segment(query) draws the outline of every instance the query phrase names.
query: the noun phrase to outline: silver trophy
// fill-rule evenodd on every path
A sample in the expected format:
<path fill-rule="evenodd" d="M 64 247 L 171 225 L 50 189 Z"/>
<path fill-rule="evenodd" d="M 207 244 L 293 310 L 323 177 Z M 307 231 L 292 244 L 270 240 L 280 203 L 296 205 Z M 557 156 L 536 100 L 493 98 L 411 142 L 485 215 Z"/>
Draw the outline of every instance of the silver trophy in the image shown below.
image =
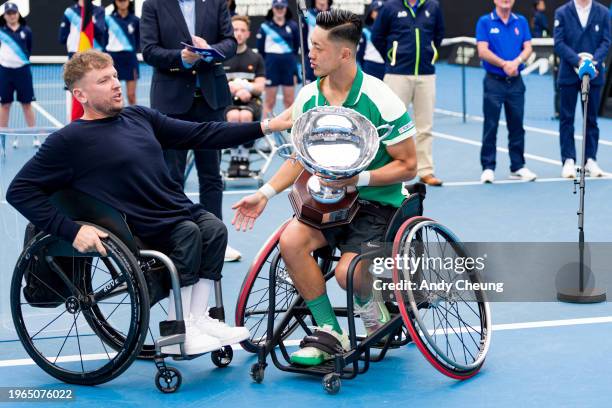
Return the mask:
<path fill-rule="evenodd" d="M 293 125 L 291 133 L 291 141 L 299 160 L 308 173 L 303 174 L 295 184 L 290 199 L 298 217 L 308 218 L 311 225 L 329 225 L 350 222 L 355 213 L 358 205 L 356 192 L 347 193 L 346 187 L 339 188 L 327 185 L 321 181 L 334 181 L 351 178 L 367 168 L 375 157 L 378 151 L 380 140 L 388 137 L 394 127 L 387 125 L 376 128 L 366 117 L 351 109 L 334 106 L 319 106 L 300 115 Z M 379 136 L 379 130 L 387 130 L 383 136 Z M 315 201 L 309 200 L 310 196 Z"/>
<path fill-rule="evenodd" d="M 321 183 L 321 179 L 332 181 L 352 178 L 368 167 L 378 152 L 380 138 L 377 129 L 366 117 L 351 109 L 333 106 L 323 106 L 314 108 L 299 116 L 292 128 L 291 139 L 299 160 L 308 171 L 314 175 L 309 178 L 307 185 L 309 192 L 316 201 L 325 204 L 331 204 L 339 202 L 346 195 L 346 187 L 336 188 Z M 388 129 L 392 126 L 385 125 L 378 129 L 384 128 Z M 383 138 L 391 132 L 387 131 Z"/>

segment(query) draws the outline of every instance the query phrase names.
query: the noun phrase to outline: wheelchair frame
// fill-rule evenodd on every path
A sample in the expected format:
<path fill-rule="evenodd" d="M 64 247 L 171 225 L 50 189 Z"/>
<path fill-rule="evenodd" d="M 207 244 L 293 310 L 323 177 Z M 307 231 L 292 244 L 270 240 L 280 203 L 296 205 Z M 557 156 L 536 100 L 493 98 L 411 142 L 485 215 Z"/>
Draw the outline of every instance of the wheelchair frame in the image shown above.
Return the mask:
<path fill-rule="evenodd" d="M 157 369 L 155 383 L 159 390 L 165 393 L 175 392 L 182 384 L 182 377 L 178 369 L 166 365 L 165 358 L 170 356 L 161 352 L 162 347 L 170 345 L 179 344 L 181 356 L 171 356 L 176 361 L 194 359 L 204 354 L 188 355 L 184 351 L 185 331 L 184 315 L 182 304 L 179 275 L 172 260 L 162 252 L 142 248 L 142 244 L 131 233 L 123 215 L 111 207 L 86 194 L 71 190 L 56 192 L 51 198 L 51 202 L 66 215 L 80 224 L 92 225 L 106 232 L 120 243 L 128 258 L 133 256 L 139 269 L 135 273 L 142 275 L 153 265 L 146 259 L 151 259 L 164 265 L 170 275 L 171 285 L 175 300 L 176 321 L 160 321 L 160 337 L 154 340 L 154 346 L 142 345 L 129 352 L 141 358 L 154 360 Z M 73 250 L 69 243 L 59 240 L 56 250 L 44 258 L 51 268 L 74 293 L 79 292 L 75 285 L 54 261 L 53 256 L 86 257 L 93 254 L 80 254 Z M 211 359 L 216 366 L 225 367 L 229 365 L 233 357 L 231 346 L 226 346 L 211 353 Z M 215 283 L 215 307 L 210 307 L 210 316 L 224 321 L 224 312 L 221 282 Z M 80 384 L 95 385 L 108 381 L 121 374 L 122 370 L 101 381 L 95 381 L 85 378 L 78 380 L 56 377 L 61 380 Z M 21 258 L 29 259 L 28 250 L 38 242 L 51 238 L 48 234 L 39 234 L 26 245 Z M 115 295 L 117 290 L 121 291 L 121 286 L 107 290 L 111 295 Z M 139 325 L 150 326 L 148 313 L 144 322 L 140 320 Z M 21 287 L 21 280 L 17 283 L 13 278 L 13 285 L 19 285 L 18 291 Z M 148 294 L 147 285 L 141 289 Z M 47 368 L 41 367 L 53 375 Z M 11 293 L 18 293 L 12 288 Z M 16 325 L 21 323 L 14 319 Z M 118 343 L 109 346 L 117 347 Z M 145 299 L 148 303 L 148 295 Z M 19 334 L 20 329 L 16 327 Z M 103 244 L 107 244 L 103 239 Z"/>
<path fill-rule="evenodd" d="M 402 299 L 401 303 L 385 302 L 392 316 L 389 322 L 369 336 L 360 336 L 356 333 L 353 298 L 354 276 L 356 265 L 364 259 L 389 255 L 386 248 L 378 248 L 356 256 L 349 265 L 347 273 L 346 307 L 334 307 L 335 316 L 347 318 L 350 350 L 345 353 L 334 355 L 332 359 L 320 365 L 308 367 L 291 364 L 285 340 L 299 326 L 308 334 L 312 334 L 305 320 L 312 315 L 301 296 L 295 289 L 296 297 L 285 310 L 278 310 L 276 300 L 277 272 L 281 257 L 280 250 L 273 255 L 268 272 L 263 269 L 262 255 L 270 256 L 274 247 L 270 244 L 278 241 L 284 226 L 277 230 L 256 259 L 244 282 L 236 310 L 236 325 L 245 323 L 244 319 L 248 312 L 246 303 L 258 275 L 267 273 L 268 287 L 268 306 L 266 320 L 265 341 L 247 344 L 243 343 L 245 350 L 258 353 L 258 361 L 252 365 L 250 373 L 253 380 L 258 383 L 263 382 L 268 354 L 276 367 L 283 371 L 316 376 L 323 376 L 322 384 L 325 391 L 331 394 L 337 393 L 341 386 L 341 379 L 351 379 L 368 371 L 370 364 L 384 359 L 388 350 L 401 347 L 412 341 L 412 335 L 417 336 L 417 346 L 431 364 L 444 374 L 457 379 L 466 379 L 476 374 L 482 365 L 488 348 L 489 335 L 486 339 L 481 359 L 475 369 L 455 375 L 428 355 L 427 348 L 420 339 L 419 334 L 413 326 L 406 323 L 405 319 L 411 318 Z M 386 234 L 385 241 L 393 240 L 404 232 L 407 227 L 418 221 L 417 226 L 435 222 L 422 216 L 425 193 L 425 186 L 418 183 L 408 187 L 411 196 L 403 204 L 391 221 Z M 314 252 L 326 282 L 334 276 L 333 263 L 339 260 L 337 256 L 323 254 L 320 249 Z M 484 311 L 487 329 L 490 324 L 488 305 Z M 418 308 L 430 308 L 426 301 L 424 305 L 419 304 Z M 283 313 L 281 320 L 276 322 L 276 315 Z M 265 311 L 251 312 L 264 315 Z M 396 291 L 395 296 L 402 296 Z M 379 352 L 371 352 L 375 348 Z"/>

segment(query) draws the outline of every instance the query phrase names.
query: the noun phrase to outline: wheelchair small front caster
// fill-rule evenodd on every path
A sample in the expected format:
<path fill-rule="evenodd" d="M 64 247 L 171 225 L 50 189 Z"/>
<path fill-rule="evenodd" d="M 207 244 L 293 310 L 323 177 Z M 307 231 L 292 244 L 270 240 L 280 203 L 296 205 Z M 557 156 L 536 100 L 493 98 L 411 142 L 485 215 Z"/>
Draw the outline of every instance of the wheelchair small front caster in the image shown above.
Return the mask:
<path fill-rule="evenodd" d="M 224 368 L 228 366 L 231 362 L 233 358 L 233 351 L 232 347 L 228 345 L 223 347 L 222 349 L 216 350 L 211 353 L 211 360 L 216 366 L 220 368 Z"/>
<path fill-rule="evenodd" d="M 168 367 L 162 371 L 158 371 L 155 377 L 155 383 L 157 387 L 161 392 L 166 393 L 173 393 L 177 391 L 180 387 L 182 382 L 182 376 L 179 370 L 173 367 Z"/>
<path fill-rule="evenodd" d="M 324 389 L 327 393 L 332 395 L 336 394 L 340 391 L 341 385 L 341 380 L 339 375 L 335 373 L 330 373 L 323 376 L 322 384 Z"/>
<path fill-rule="evenodd" d="M 252 379 L 257 383 L 261 383 L 264 379 L 265 365 L 264 365 L 260 363 L 256 363 L 252 365 L 250 373 Z"/>

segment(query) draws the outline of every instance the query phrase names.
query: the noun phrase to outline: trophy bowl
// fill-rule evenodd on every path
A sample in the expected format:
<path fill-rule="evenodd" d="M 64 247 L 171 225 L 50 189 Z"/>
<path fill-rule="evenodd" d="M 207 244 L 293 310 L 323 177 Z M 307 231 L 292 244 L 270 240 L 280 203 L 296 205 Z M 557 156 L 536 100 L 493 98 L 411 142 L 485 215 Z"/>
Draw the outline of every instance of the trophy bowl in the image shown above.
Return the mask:
<path fill-rule="evenodd" d="M 291 138 L 298 160 L 302 163 L 306 170 L 313 174 L 308 180 L 307 185 L 308 191 L 316 202 L 327 204 L 337 203 L 343 199 L 346 193 L 346 187 L 336 188 L 321 183 L 321 179 L 329 181 L 347 179 L 355 176 L 368 167 L 377 154 L 380 140 L 377 128 L 364 116 L 353 110 L 347 108 L 334 106 L 320 106 L 307 111 L 298 117 L 294 123 L 291 133 Z"/>

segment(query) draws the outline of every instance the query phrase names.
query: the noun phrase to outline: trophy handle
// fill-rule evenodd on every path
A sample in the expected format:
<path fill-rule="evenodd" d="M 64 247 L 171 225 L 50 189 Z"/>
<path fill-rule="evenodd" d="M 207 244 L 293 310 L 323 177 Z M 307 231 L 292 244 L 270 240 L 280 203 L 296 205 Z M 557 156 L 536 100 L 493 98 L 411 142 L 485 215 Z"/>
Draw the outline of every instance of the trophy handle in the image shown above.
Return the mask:
<path fill-rule="evenodd" d="M 285 152 L 290 150 L 289 149 L 293 147 L 293 143 L 287 143 L 277 147 L 276 151 L 279 156 L 284 159 L 292 159 L 294 158 L 292 154 L 293 153 L 287 153 Z"/>
<path fill-rule="evenodd" d="M 377 131 L 387 129 L 386 133 L 382 136 L 380 138 L 381 141 L 384 140 L 390 136 L 394 129 L 394 127 L 393 125 L 385 124 L 376 128 Z"/>

